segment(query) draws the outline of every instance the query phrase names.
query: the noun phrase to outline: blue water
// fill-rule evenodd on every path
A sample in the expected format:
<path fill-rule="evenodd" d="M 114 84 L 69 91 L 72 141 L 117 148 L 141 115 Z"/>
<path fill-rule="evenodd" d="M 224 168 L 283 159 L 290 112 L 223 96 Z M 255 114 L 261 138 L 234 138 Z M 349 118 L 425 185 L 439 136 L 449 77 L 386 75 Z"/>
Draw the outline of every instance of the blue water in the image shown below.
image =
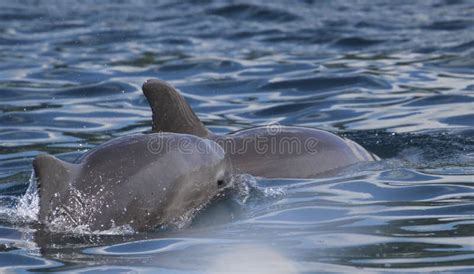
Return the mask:
<path fill-rule="evenodd" d="M 221 273 L 225 271 L 242 271 L 260 273 L 308 273 L 334 271 L 474 271 L 474 19 L 474 3 L 470 1 L 286 1 L 201 1 L 197 2 L 155 1 L 0 1 L 0 270 L 35 271 L 119 272 L 124 271 L 175 273 Z M 246 188 L 218 199 L 197 216 L 190 227 L 175 231 L 159 231 L 137 234 L 88 235 L 51 233 L 36 223 L 19 218 L 18 200 L 28 187 L 33 157 L 43 151 L 71 161 L 88 149 L 114 137 L 151 130 L 151 112 L 139 87 L 147 78 L 160 78 L 171 82 L 181 90 L 199 116 L 213 131 L 221 133 L 273 122 L 322 128 L 353 139 L 382 158 L 381 162 L 355 167 L 334 178 L 310 180 L 246 179 Z"/>

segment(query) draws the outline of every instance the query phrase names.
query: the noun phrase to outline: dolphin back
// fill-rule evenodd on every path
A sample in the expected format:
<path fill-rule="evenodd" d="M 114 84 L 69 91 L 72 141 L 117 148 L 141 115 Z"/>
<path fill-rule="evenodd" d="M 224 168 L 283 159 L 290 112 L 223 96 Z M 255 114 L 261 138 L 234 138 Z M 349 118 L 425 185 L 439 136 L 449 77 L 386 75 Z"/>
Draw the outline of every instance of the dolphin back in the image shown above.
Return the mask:
<path fill-rule="evenodd" d="M 58 195 L 65 194 L 68 190 L 70 182 L 76 172 L 77 165 L 68 163 L 48 154 L 42 154 L 37 156 L 33 161 L 34 172 L 38 182 L 39 195 L 40 199 L 39 208 L 39 219 L 44 220 L 49 208 L 53 208 L 56 206 L 52 204 L 54 195 Z"/>

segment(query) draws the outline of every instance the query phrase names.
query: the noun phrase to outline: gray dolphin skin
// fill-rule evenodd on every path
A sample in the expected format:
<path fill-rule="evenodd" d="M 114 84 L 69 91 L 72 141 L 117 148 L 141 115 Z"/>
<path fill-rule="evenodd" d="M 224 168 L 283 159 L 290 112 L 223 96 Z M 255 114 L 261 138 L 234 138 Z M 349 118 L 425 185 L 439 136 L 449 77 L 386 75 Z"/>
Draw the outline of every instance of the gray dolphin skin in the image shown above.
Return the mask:
<path fill-rule="evenodd" d="M 232 163 L 234 173 L 246 173 L 256 176 L 271 178 L 314 178 L 334 175 L 340 169 L 357 163 L 378 160 L 377 156 L 369 152 L 353 141 L 322 130 L 304 127 L 284 126 L 272 126 L 256 127 L 242 130 L 223 136 L 216 135 L 207 129 L 199 119 L 181 94 L 170 84 L 164 81 L 153 79 L 149 79 L 143 85 L 142 90 L 148 101 L 153 113 L 152 131 L 157 132 L 173 132 L 190 134 L 213 140 L 222 146 Z"/>
<path fill-rule="evenodd" d="M 86 227 L 92 231 L 103 230 L 123 225 L 129 225 L 138 232 L 173 223 L 203 207 L 224 188 L 231 183 L 229 172 L 230 167 L 222 148 L 214 142 L 191 135 L 168 133 L 155 133 L 120 137 L 104 143 L 87 152 L 73 163 L 67 163 L 47 154 L 37 156 L 32 163 L 38 180 L 39 198 L 39 220 L 51 227 Z"/>

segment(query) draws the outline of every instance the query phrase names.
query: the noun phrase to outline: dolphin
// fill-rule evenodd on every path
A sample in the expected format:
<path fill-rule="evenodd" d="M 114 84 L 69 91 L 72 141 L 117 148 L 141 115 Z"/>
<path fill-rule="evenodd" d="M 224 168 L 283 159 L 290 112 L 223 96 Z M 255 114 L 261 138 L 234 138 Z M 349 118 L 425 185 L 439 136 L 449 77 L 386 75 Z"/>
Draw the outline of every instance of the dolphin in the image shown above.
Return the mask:
<path fill-rule="evenodd" d="M 303 127 L 274 125 L 255 127 L 234 132 L 223 136 L 217 135 L 207 129 L 175 87 L 165 81 L 152 79 L 145 81 L 142 87 L 143 92 L 152 110 L 152 132 L 171 132 L 195 135 L 215 141 L 223 147 L 231 162 L 235 173 L 247 173 L 255 176 L 271 178 L 312 178 L 330 176 L 334 175 L 343 168 L 361 162 L 380 160 L 377 156 L 369 152 L 352 140 L 340 137 L 327 131 L 313 128 Z"/>
<path fill-rule="evenodd" d="M 196 211 L 204 206 L 223 189 L 231 184 L 230 166 L 222 148 L 215 142 L 192 135 L 169 133 L 156 133 L 125 136 L 110 140 L 90 150 L 71 164 L 48 154 L 38 155 L 33 162 L 34 171 L 38 181 L 39 209 L 38 220 L 53 230 L 71 230 L 80 226 L 92 232 L 128 225 L 137 232 L 170 225 L 182 225 L 185 221 L 189 221 Z"/>

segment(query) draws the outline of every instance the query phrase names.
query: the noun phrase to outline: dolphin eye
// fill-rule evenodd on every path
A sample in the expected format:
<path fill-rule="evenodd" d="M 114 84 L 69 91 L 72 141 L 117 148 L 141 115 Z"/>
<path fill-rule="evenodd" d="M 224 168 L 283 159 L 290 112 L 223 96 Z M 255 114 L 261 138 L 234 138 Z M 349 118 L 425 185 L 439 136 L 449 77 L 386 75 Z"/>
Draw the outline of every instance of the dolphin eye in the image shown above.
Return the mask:
<path fill-rule="evenodd" d="M 224 182 L 225 184 L 224 180 L 220 179 L 222 180 L 218 180 L 217 183 L 218 187 L 220 187 L 224 186 Z"/>

